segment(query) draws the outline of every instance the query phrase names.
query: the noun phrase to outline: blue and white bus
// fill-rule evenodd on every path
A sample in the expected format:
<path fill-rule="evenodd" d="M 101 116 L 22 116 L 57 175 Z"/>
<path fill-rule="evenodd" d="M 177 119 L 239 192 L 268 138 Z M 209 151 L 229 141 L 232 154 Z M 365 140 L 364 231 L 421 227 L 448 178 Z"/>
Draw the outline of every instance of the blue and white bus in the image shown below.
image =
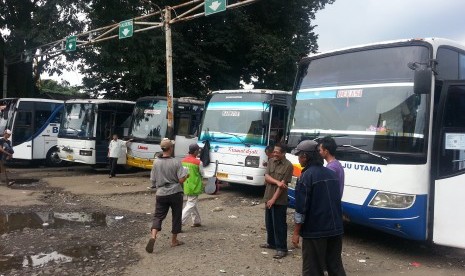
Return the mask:
<path fill-rule="evenodd" d="M 63 111 L 63 101 L 34 98 L 5 98 L 0 100 L 0 136 L 6 128 L 12 130 L 11 140 L 14 152 L 13 159 L 24 160 L 45 160 L 46 164 L 50 166 L 60 165 L 61 161 L 57 155 L 56 141 L 60 123 L 60 118 Z"/>
<path fill-rule="evenodd" d="M 338 144 L 337 157 L 345 167 L 346 181 L 342 200 L 344 216 L 348 221 L 374 228 L 409 239 L 431 241 L 438 244 L 465 248 L 465 55 L 465 46 L 449 40 L 431 38 L 395 41 L 379 43 L 318 54 L 305 58 L 300 62 L 293 93 L 293 104 L 288 135 L 288 144 L 294 146 L 304 139 L 317 139 L 324 136 L 332 136 Z M 295 164 L 295 177 L 299 176 L 300 170 L 296 156 L 289 155 L 289 159 Z"/>
<path fill-rule="evenodd" d="M 120 139 L 128 136 L 131 119 L 131 115 L 134 107 L 134 102 L 118 100 L 92 99 L 75 99 L 65 101 L 64 111 L 58 136 L 57 143 L 59 157 L 63 160 L 80 163 L 99 166 L 108 164 L 108 146 L 113 134 L 117 134 Z M 126 156 L 122 155 L 118 160 L 118 164 L 126 164 Z"/>
<path fill-rule="evenodd" d="M 127 158 L 127 165 L 139 168 L 148 169 L 152 168 L 156 153 L 161 152 L 160 143 L 163 138 L 169 138 L 175 141 L 174 154 L 175 158 L 183 158 L 188 152 L 188 148 L 191 143 L 196 143 L 198 139 L 198 131 L 204 108 L 205 102 L 189 97 L 173 98 L 174 128 L 173 137 L 167 137 L 168 122 L 167 111 L 168 105 L 167 98 L 162 96 L 147 96 L 137 100 L 135 105 L 130 128 L 129 137 L 134 140 L 128 145 Z"/>
<path fill-rule="evenodd" d="M 264 186 L 264 174 L 268 159 L 265 153 L 266 146 L 280 142 L 284 139 L 291 98 L 291 92 L 272 90 L 265 90 L 253 89 L 251 90 L 225 90 L 212 92 L 207 99 L 205 115 L 202 120 L 199 146 L 203 147 L 207 140 L 210 145 L 210 158 L 211 164 L 205 168 L 205 175 L 214 175 L 216 170 L 216 176 L 219 181 L 231 183 L 259 186 Z"/>

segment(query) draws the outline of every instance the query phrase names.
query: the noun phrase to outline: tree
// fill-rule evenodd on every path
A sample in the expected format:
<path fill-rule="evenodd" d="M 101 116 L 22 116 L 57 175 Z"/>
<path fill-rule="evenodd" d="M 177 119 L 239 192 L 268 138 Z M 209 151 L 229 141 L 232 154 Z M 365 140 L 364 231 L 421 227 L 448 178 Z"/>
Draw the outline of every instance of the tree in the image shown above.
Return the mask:
<path fill-rule="evenodd" d="M 86 26 L 86 21 L 79 17 L 86 12 L 89 7 L 88 1 L 68 0 L 0 0 L 0 29 L 8 31 L 2 34 L 5 44 L 5 53 L 6 57 L 11 57 L 35 48 L 41 45 L 49 43 L 63 38 L 73 33 L 78 33 L 84 30 Z M 38 78 L 42 70 L 47 70 L 50 74 L 57 73 L 60 75 L 62 70 L 66 67 L 65 63 L 56 62 L 55 58 L 62 53 L 51 56 L 44 56 L 34 61 L 36 92 L 38 92 L 39 86 Z M 28 54 L 32 56 L 39 53 L 30 52 Z M 69 54 L 68 58 L 73 58 Z"/>
<path fill-rule="evenodd" d="M 173 39 L 174 96 L 203 96 L 210 90 L 241 88 L 240 80 L 254 84 L 256 88 L 266 88 L 291 90 L 296 71 L 296 64 L 301 57 L 317 50 L 317 36 L 313 31 L 311 24 L 315 12 L 333 0 L 268 0 L 258 2 L 249 6 L 182 23 L 172 25 Z M 106 92 L 105 97 L 114 98 L 134 99 L 146 95 L 166 95 L 165 43 L 164 34 L 160 28 L 151 31 L 138 33 L 129 39 L 108 41 L 82 53 L 82 57 L 88 67 L 85 71 L 84 85 L 93 93 Z M 94 0 L 89 16 L 93 28 L 113 22 L 118 22 L 150 11 L 155 7 L 136 0 L 111 1 L 107 0 Z M 160 7 L 182 3 L 178 0 L 156 1 Z"/>

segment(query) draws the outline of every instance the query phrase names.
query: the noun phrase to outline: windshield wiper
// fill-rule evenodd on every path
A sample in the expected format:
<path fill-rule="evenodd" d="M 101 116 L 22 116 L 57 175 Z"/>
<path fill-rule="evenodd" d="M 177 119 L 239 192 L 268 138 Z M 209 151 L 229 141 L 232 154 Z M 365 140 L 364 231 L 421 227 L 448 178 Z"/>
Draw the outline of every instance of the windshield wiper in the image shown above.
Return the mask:
<path fill-rule="evenodd" d="M 220 133 L 230 135 L 238 139 L 241 143 L 247 147 L 250 147 L 251 145 L 247 143 L 243 140 L 242 139 L 239 135 L 233 133 L 218 131 Z M 215 138 L 213 139 L 217 139 L 219 138 Z"/>
<path fill-rule="evenodd" d="M 381 159 L 385 161 L 387 161 L 390 159 L 387 157 L 385 157 L 374 153 L 360 148 L 352 145 L 340 145 L 340 147 L 346 147 L 354 149 L 376 157 Z"/>

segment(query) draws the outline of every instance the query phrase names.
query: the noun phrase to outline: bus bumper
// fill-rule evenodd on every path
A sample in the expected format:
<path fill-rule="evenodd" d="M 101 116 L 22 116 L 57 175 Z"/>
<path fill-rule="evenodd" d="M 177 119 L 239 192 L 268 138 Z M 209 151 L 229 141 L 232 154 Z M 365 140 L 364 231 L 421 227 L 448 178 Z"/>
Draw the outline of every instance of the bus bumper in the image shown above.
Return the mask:
<path fill-rule="evenodd" d="M 138 158 L 127 155 L 127 157 L 126 164 L 130 166 L 145 169 L 152 169 L 153 164 L 153 160 L 151 159 Z"/>
<path fill-rule="evenodd" d="M 264 176 L 265 170 L 264 168 L 257 168 L 237 166 L 229 165 L 219 163 L 217 172 L 216 176 L 218 180 L 230 183 L 234 183 L 247 185 L 258 186 L 263 186 L 265 180 Z M 210 163 L 210 165 L 204 168 L 204 173 L 205 177 L 209 177 L 214 175 L 215 167 L 215 163 Z"/>

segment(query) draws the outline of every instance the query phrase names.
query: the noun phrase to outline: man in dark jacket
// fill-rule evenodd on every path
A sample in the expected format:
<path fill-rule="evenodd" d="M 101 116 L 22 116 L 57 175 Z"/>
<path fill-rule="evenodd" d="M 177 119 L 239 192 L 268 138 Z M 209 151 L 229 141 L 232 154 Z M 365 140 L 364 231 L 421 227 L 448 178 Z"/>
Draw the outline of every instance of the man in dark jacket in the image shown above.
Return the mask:
<path fill-rule="evenodd" d="M 323 167 L 323 161 L 318 151 L 318 145 L 315 141 L 307 140 L 299 143 L 292 153 L 298 156 L 299 162 L 303 168 L 302 173 L 297 182 L 295 190 L 296 203 L 295 226 L 292 239 L 292 243 L 297 247 L 299 243 L 299 236 L 303 237 L 302 246 L 302 257 L 303 261 L 302 276 L 313 275 L 324 275 L 324 271 L 327 270 L 329 276 L 337 275 L 341 276 L 345 275 L 341 257 L 343 228 L 341 200 L 338 178 L 332 170 Z"/>

